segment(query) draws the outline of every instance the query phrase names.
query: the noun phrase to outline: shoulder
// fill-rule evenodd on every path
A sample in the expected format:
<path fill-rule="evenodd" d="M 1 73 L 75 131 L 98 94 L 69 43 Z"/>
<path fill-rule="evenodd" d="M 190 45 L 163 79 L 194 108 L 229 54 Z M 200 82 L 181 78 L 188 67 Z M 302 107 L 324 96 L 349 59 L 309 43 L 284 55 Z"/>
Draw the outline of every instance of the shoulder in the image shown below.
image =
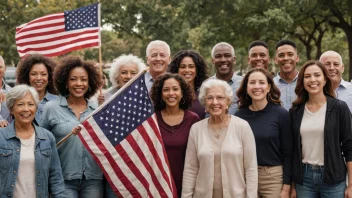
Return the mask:
<path fill-rule="evenodd" d="M 202 130 L 206 128 L 207 128 L 208 120 L 210 118 L 206 118 L 202 120 L 200 120 L 200 121 L 193 124 L 191 128 L 191 131 L 195 131 Z"/>
<path fill-rule="evenodd" d="M 288 112 L 285 108 L 280 105 L 272 103 L 269 103 L 271 108 L 271 112 L 275 114 L 283 115 L 287 115 L 288 113 Z"/>
<path fill-rule="evenodd" d="M 44 128 L 39 126 L 35 126 L 35 130 L 39 137 L 44 139 L 48 139 L 55 142 L 55 138 L 53 134 L 48 130 Z"/>
<path fill-rule="evenodd" d="M 235 112 L 235 116 L 241 117 L 242 116 L 248 113 L 249 111 L 248 112 L 248 107 L 244 107 L 239 109 Z"/>
<path fill-rule="evenodd" d="M 185 110 L 185 118 L 199 121 L 200 120 L 198 115 L 195 113 L 191 111 L 187 110 Z"/>
<path fill-rule="evenodd" d="M 243 128 L 249 127 L 250 129 L 250 126 L 247 121 L 237 116 L 235 116 L 231 115 L 231 121 L 229 125 L 229 128 L 231 124 L 232 127 L 245 127 Z"/>

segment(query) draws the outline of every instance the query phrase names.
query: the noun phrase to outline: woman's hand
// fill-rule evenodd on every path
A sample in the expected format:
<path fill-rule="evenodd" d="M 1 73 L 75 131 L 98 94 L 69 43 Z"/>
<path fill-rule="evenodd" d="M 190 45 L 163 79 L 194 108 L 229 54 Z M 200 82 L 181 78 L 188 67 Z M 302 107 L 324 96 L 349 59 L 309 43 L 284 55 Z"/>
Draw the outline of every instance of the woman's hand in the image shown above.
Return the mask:
<path fill-rule="evenodd" d="M 75 135 L 77 135 L 79 132 L 80 134 L 81 128 L 80 126 L 77 126 L 73 128 L 71 132 Z"/>
<path fill-rule="evenodd" d="M 290 191 L 290 198 L 296 198 L 297 197 L 296 194 L 296 190 L 294 185 L 293 183 Z"/>
<path fill-rule="evenodd" d="M 8 121 L 6 120 L 0 120 L 0 128 L 3 128 L 7 126 L 8 125 Z"/>
<path fill-rule="evenodd" d="M 352 198 L 352 186 L 350 185 L 349 184 L 345 191 L 345 198 Z"/>
<path fill-rule="evenodd" d="M 98 97 L 98 104 L 99 106 L 105 102 L 105 96 L 103 94 L 99 94 Z"/>
<path fill-rule="evenodd" d="M 280 194 L 280 198 L 289 198 L 290 194 L 290 185 L 284 184 L 282 190 Z"/>

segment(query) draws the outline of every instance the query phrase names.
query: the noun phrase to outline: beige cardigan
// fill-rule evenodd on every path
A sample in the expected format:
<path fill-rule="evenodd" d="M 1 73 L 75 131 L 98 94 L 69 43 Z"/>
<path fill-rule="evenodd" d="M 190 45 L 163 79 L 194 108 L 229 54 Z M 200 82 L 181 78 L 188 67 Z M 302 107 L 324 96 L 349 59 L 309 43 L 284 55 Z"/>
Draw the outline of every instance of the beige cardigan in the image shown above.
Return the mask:
<path fill-rule="evenodd" d="M 247 122 L 235 116 L 232 116 L 229 124 L 227 133 L 221 148 L 221 168 L 223 191 L 223 197 L 234 198 L 257 198 L 258 179 L 257 164 L 255 141 L 252 130 Z M 211 142 L 208 131 L 208 118 L 196 123 L 191 128 L 186 153 L 185 165 L 183 175 L 182 194 L 182 198 L 189 198 L 193 197 L 198 198 L 212 198 L 214 175 L 214 156 Z"/>

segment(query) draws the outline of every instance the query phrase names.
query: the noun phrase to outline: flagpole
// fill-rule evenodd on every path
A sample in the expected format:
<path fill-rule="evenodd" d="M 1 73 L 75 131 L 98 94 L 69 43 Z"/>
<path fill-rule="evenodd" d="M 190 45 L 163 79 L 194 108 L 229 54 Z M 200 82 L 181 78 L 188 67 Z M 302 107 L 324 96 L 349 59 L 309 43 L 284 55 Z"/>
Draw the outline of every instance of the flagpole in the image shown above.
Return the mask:
<path fill-rule="evenodd" d="M 102 47 L 101 38 L 101 23 L 100 19 L 101 21 L 100 17 L 101 17 L 99 13 L 99 35 L 100 39 L 98 40 L 100 40 L 99 53 L 99 62 L 100 68 L 101 80 L 103 83 L 103 76 L 102 61 L 102 54 L 101 45 Z M 100 94 L 102 94 L 102 87 L 100 87 L 99 92 L 100 90 Z M 100 4 L 100 0 L 98 0 L 99 5 Z M 100 11 L 100 8 L 99 9 Z"/>
<path fill-rule="evenodd" d="M 149 67 L 148 67 L 140 72 L 130 80 L 121 88 L 115 93 L 106 101 L 95 110 L 82 121 L 81 122 L 81 123 L 87 120 L 88 119 L 97 112 L 99 111 L 106 106 L 106 104 L 110 103 L 114 98 L 122 92 L 125 88 L 129 86 L 138 78 L 142 75 L 146 73 L 149 69 Z M 56 147 L 58 147 L 63 143 L 65 142 L 74 134 L 72 130 L 71 132 L 62 139 L 56 144 Z"/>

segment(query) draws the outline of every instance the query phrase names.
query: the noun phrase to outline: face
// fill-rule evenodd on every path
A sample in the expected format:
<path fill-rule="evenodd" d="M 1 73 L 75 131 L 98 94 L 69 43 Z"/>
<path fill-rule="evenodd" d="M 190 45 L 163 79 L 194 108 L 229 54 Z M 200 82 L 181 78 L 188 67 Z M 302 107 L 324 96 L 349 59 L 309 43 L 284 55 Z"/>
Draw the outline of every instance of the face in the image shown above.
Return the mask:
<path fill-rule="evenodd" d="M 34 65 L 33 65 L 29 72 L 29 81 L 30 85 L 36 89 L 38 93 L 39 92 L 45 92 L 46 88 L 48 84 L 48 73 L 47 69 L 45 65 L 41 63 L 39 63 Z"/>
<path fill-rule="evenodd" d="M 80 98 L 84 97 L 84 96 L 87 91 L 89 86 L 88 79 L 88 74 L 86 70 L 82 67 L 76 67 L 70 71 L 68 78 L 67 87 L 69 91 L 69 93 L 71 97 Z"/>
<path fill-rule="evenodd" d="M 179 83 L 176 79 L 172 78 L 169 79 L 164 81 L 164 83 L 162 89 L 162 99 L 165 103 L 167 108 L 168 107 L 172 107 L 179 106 L 179 103 L 183 97 L 181 88 Z"/>
<path fill-rule="evenodd" d="M 265 47 L 261 46 L 254 46 L 249 50 L 249 54 L 248 63 L 249 64 L 251 68 L 259 68 L 268 69 L 268 66 L 270 59 L 268 51 Z"/>
<path fill-rule="evenodd" d="M 16 100 L 16 101 L 11 110 L 11 113 L 14 117 L 16 121 L 17 122 L 25 124 L 33 123 L 32 122 L 34 119 L 36 112 L 37 108 L 34 100 L 31 94 L 29 93 L 27 93 L 23 98 Z"/>
<path fill-rule="evenodd" d="M 341 64 L 339 56 L 335 55 L 327 55 L 323 57 L 322 57 L 320 61 L 321 61 L 327 70 L 330 79 L 335 82 L 340 82 L 342 78 L 342 74 L 344 71 L 344 66 L 345 65 Z"/>
<path fill-rule="evenodd" d="M 304 79 L 303 81 L 305 90 L 311 95 L 314 94 L 319 94 L 323 92 L 323 87 L 325 86 L 326 82 L 323 72 L 317 65 L 313 65 L 307 67 L 304 72 Z"/>
<path fill-rule="evenodd" d="M 208 113 L 212 116 L 221 116 L 226 114 L 229 106 L 231 103 L 231 101 L 226 97 L 225 93 L 224 88 L 216 86 L 209 88 L 206 94 L 206 109 Z"/>
<path fill-rule="evenodd" d="M 2 61 L 0 61 L 0 80 L 2 80 L 6 71 L 6 67 Z"/>
<path fill-rule="evenodd" d="M 290 45 L 281 45 L 276 51 L 275 62 L 280 68 L 280 72 L 288 74 L 291 73 L 295 73 L 295 69 L 296 65 L 299 60 L 296 49 Z"/>
<path fill-rule="evenodd" d="M 222 76 L 231 75 L 233 70 L 233 66 L 234 66 L 236 62 L 236 58 L 231 54 L 231 49 L 227 46 L 218 46 L 214 51 L 214 57 L 212 60 L 213 65 L 215 66 L 216 72 L 218 74 Z"/>
<path fill-rule="evenodd" d="M 123 86 L 138 73 L 138 68 L 136 64 L 132 63 L 128 63 L 128 64 L 121 66 L 118 74 L 115 79 L 118 85 L 118 87 L 122 87 Z"/>
<path fill-rule="evenodd" d="M 150 72 L 153 73 L 162 74 L 166 72 L 168 65 L 169 64 L 171 60 L 170 55 L 168 55 L 167 51 L 164 46 L 160 45 L 155 45 L 150 48 L 150 51 L 149 56 L 146 57 L 147 61 L 147 65 L 148 64 L 150 68 Z"/>
<path fill-rule="evenodd" d="M 178 70 L 178 74 L 185 78 L 187 82 L 191 83 L 189 84 L 194 84 L 194 82 L 196 75 L 196 66 L 192 58 L 190 57 L 184 57 L 181 62 Z"/>
<path fill-rule="evenodd" d="M 248 95 L 252 98 L 252 101 L 260 101 L 267 100 L 267 95 L 270 91 L 271 85 L 268 84 L 267 78 L 263 73 L 259 72 L 254 72 L 249 76 L 247 86 L 247 91 Z"/>

